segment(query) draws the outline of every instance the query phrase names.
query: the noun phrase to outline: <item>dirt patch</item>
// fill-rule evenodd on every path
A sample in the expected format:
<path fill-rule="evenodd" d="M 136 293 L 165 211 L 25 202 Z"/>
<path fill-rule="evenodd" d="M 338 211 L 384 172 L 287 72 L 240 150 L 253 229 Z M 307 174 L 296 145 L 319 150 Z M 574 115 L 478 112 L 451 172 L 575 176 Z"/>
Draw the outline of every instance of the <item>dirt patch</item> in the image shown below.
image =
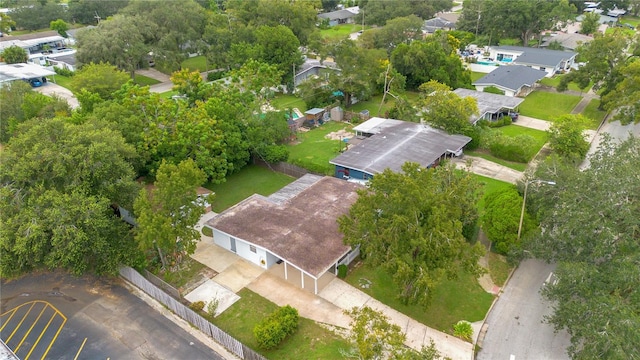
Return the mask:
<path fill-rule="evenodd" d="M 205 267 L 181 288 L 181 294 L 187 294 L 201 285 L 208 280 L 214 277 L 219 274 L 214 270 L 210 268 Z"/>
<path fill-rule="evenodd" d="M 354 133 L 350 131 L 345 129 L 341 129 L 341 130 L 329 133 L 330 134 L 325 135 L 325 138 L 333 140 L 341 140 L 345 138 L 350 138 L 354 136 Z"/>

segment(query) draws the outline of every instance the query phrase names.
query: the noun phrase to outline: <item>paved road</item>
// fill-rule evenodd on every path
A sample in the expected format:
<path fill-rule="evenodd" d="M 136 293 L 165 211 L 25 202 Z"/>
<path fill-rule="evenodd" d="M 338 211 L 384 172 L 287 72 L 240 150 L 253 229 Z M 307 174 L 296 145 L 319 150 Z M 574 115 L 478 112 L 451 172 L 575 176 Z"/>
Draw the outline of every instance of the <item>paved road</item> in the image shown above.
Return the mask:
<path fill-rule="evenodd" d="M 552 326 L 542 322 L 544 316 L 551 314 L 553 310 L 548 302 L 538 293 L 555 267 L 540 261 L 528 259 L 522 262 L 507 285 L 491 311 L 486 321 L 488 328 L 481 345 L 482 349 L 475 359 L 482 360 L 559 360 L 570 359 L 565 350 L 570 344 L 570 337 L 566 331 L 555 333 Z"/>
<path fill-rule="evenodd" d="M 123 287 L 118 279 L 109 282 L 91 277 L 75 278 L 59 272 L 31 275 L 9 282 L 1 281 L 2 297 L 0 301 L 0 336 L 16 353 L 23 360 L 40 358 L 61 359 L 171 359 L 223 359 L 217 353 L 158 313 Z"/>
<path fill-rule="evenodd" d="M 591 146 L 586 158 L 581 165 L 582 169 L 589 167 L 589 156 L 596 152 L 602 138 L 602 133 L 606 133 L 610 135 L 613 141 L 618 143 L 628 138 L 632 134 L 636 137 L 640 137 L 640 123 L 636 124 L 623 125 L 618 121 L 613 122 L 606 122 L 595 136 L 591 144 Z"/>

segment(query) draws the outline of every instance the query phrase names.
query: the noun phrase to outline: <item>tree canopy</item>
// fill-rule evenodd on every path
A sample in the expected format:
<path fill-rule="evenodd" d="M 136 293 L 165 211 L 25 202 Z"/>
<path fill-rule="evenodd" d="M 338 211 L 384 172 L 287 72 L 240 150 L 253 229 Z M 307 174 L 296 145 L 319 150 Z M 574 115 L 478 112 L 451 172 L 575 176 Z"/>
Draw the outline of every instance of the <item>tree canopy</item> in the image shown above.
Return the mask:
<path fill-rule="evenodd" d="M 521 245 L 517 238 L 522 205 L 523 199 L 518 192 L 514 185 L 500 190 L 489 193 L 485 196 L 485 212 L 482 216 L 482 228 L 489 239 L 495 246 L 496 251 L 502 254 L 507 254 L 512 250 L 519 249 Z M 534 228 L 535 223 L 529 214 L 525 212 L 523 222 L 523 233 Z"/>
<path fill-rule="evenodd" d="M 545 288 L 544 295 L 553 301 L 554 313 L 547 319 L 558 329 L 566 329 L 571 337 L 570 355 L 575 359 L 590 358 L 626 359 L 640 357 L 640 292 L 640 230 L 639 214 L 640 210 L 640 180 L 637 169 L 640 162 L 640 140 L 633 137 L 618 145 L 605 140 L 597 151 L 590 159 L 590 167 L 582 171 L 573 166 L 567 166 L 556 160 L 540 164 L 536 177 L 555 180 L 557 186 L 545 187 L 529 193 L 540 221 L 542 232 L 528 241 L 527 248 L 536 256 L 559 263 L 554 274 L 557 280 Z"/>
<path fill-rule="evenodd" d="M 142 250 L 148 250 L 157 251 L 164 267 L 168 265 L 168 260 L 180 261 L 182 254 L 190 255 L 195 251 L 196 243 L 200 238 L 200 232 L 194 228 L 204 211 L 204 204 L 197 196 L 197 188 L 205 182 L 206 176 L 190 158 L 175 165 L 163 161 L 158 170 L 156 176 L 155 188 L 150 190 L 142 189 L 134 204 L 137 225 L 135 238 Z"/>
<path fill-rule="evenodd" d="M 2 59 L 8 64 L 26 63 L 28 59 L 28 55 L 27 51 L 20 47 L 16 45 L 12 45 L 4 49 L 1 54 Z"/>
<path fill-rule="evenodd" d="M 421 85 L 419 88 L 421 95 L 418 105 L 422 108 L 424 121 L 425 120 L 435 127 L 446 131 L 453 134 L 460 133 L 470 126 L 469 120 L 471 116 L 478 115 L 477 99 L 470 97 L 463 98 L 452 92 L 449 87 L 434 80 L 432 80 Z"/>
<path fill-rule="evenodd" d="M 453 279 L 461 270 L 479 274 L 477 260 L 484 250 L 480 244 L 471 245 L 465 237 L 473 233 L 478 216 L 475 204 L 478 196 L 478 184 L 470 174 L 456 170 L 451 166 L 441 166 L 431 169 L 420 168 L 416 163 L 405 163 L 402 173 L 394 173 L 388 169 L 374 176 L 367 189 L 359 191 L 359 198 L 347 214 L 339 218 L 338 222 L 346 244 L 360 247 L 364 262 L 374 267 L 382 267 L 390 273 L 399 290 L 398 297 L 406 303 L 416 303 L 427 306 L 430 300 L 432 289 L 444 275 Z"/>
<path fill-rule="evenodd" d="M 557 154 L 570 160 L 581 161 L 587 153 L 590 144 L 586 140 L 583 132 L 586 128 L 587 120 L 583 115 L 571 115 L 567 114 L 559 117 L 554 120 L 548 132 L 550 145 Z"/>

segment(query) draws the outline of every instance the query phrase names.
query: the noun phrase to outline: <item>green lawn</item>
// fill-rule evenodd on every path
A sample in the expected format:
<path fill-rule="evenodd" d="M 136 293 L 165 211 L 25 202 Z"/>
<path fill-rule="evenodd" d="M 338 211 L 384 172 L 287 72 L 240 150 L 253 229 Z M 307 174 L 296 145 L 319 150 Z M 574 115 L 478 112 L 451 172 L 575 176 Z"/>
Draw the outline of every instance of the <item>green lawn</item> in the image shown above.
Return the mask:
<path fill-rule="evenodd" d="M 197 56 L 184 60 L 181 64 L 182 69 L 188 69 L 192 71 L 204 72 L 208 70 L 207 68 L 206 59 L 204 55 L 199 55 L 201 56 Z"/>
<path fill-rule="evenodd" d="M 489 274 L 493 282 L 498 286 L 502 287 L 506 281 L 513 267 L 509 265 L 504 257 L 504 256 L 491 252 L 488 253 Z"/>
<path fill-rule="evenodd" d="M 395 101 L 392 96 L 387 96 L 386 100 L 381 109 L 378 115 L 378 109 L 380 108 L 380 104 L 382 100 L 382 95 L 377 95 L 366 101 L 361 101 L 357 103 L 346 109 L 346 110 L 358 113 L 364 110 L 368 110 L 371 117 L 372 116 L 380 116 L 384 117 L 385 112 L 393 108 Z"/>
<path fill-rule="evenodd" d="M 172 91 L 167 91 L 159 94 L 161 98 L 168 99 L 175 95 L 178 95 L 178 92 L 176 91 L 170 90 Z"/>
<path fill-rule="evenodd" d="M 303 113 L 308 110 L 305 102 L 300 98 L 293 95 L 278 93 L 274 98 L 270 100 L 271 105 L 275 108 L 279 110 L 285 110 L 289 108 L 297 108 Z"/>
<path fill-rule="evenodd" d="M 486 75 L 487 75 L 487 73 L 477 72 L 473 72 L 472 70 L 471 75 L 471 81 L 474 82 L 478 80 Z"/>
<path fill-rule="evenodd" d="M 391 277 L 382 267 L 372 268 L 362 264 L 346 276 L 346 281 L 374 298 L 408 316 L 428 326 L 445 332 L 452 333 L 452 326 L 460 320 L 466 320 L 472 322 L 483 320 L 493 300 L 493 296 L 483 290 L 473 276 L 461 273 L 457 280 L 444 280 L 434 288 L 432 302 L 427 308 L 417 305 L 404 305 L 396 296 L 398 290 Z M 371 281 L 371 288 L 360 288 L 360 279 L 366 279 Z"/>
<path fill-rule="evenodd" d="M 348 342 L 331 331 L 306 318 L 300 318 L 299 326 L 296 332 L 281 343 L 276 349 L 267 351 L 259 349 L 258 345 L 253 335 L 253 327 L 269 314 L 278 309 L 277 305 L 245 288 L 237 294 L 242 298 L 213 320 L 213 323 L 243 343 L 269 359 L 336 359 L 341 358 L 340 350 L 347 350 L 349 346 Z"/>
<path fill-rule="evenodd" d="M 482 149 L 478 149 L 473 151 L 465 151 L 465 154 L 482 158 L 499 164 L 521 172 L 525 171 L 528 165 L 528 164 L 514 162 L 501 159 L 496 157 L 492 155 L 487 151 Z"/>
<path fill-rule="evenodd" d="M 570 114 L 571 112 L 581 99 L 581 97 L 579 96 L 539 91 L 534 91 L 526 97 L 519 107 L 521 114 L 527 116 L 545 120 L 552 120 L 557 117 L 566 114 Z"/>
<path fill-rule="evenodd" d="M 362 24 L 340 24 L 342 25 L 337 25 L 327 29 L 320 30 L 320 33 L 323 38 L 330 41 L 337 40 L 346 39 L 352 33 L 362 30 Z M 369 26 L 365 26 L 365 30 L 371 27 Z"/>
<path fill-rule="evenodd" d="M 495 128 L 495 130 L 499 131 L 506 136 L 514 137 L 518 135 L 522 135 L 524 134 L 532 136 L 536 141 L 536 146 L 538 150 L 546 143 L 548 138 L 548 134 L 544 131 L 525 127 L 517 125 L 502 126 L 504 127 Z"/>
<path fill-rule="evenodd" d="M 619 21 L 624 24 L 629 24 L 635 27 L 638 27 L 636 26 L 640 25 L 640 17 L 629 16 L 625 16 Z"/>
<path fill-rule="evenodd" d="M 70 85 L 72 78 L 57 74 L 48 79 L 57 84 L 70 90 Z"/>
<path fill-rule="evenodd" d="M 339 154 L 339 151 L 342 144 L 340 140 L 331 140 L 324 137 L 332 132 L 347 128 L 348 130 L 352 126 L 346 123 L 330 121 L 321 126 L 306 132 L 298 132 L 298 143 L 294 145 L 289 145 L 290 154 L 288 162 L 305 168 L 311 171 L 329 175 L 333 175 L 335 167 L 328 162 Z"/>
<path fill-rule="evenodd" d="M 249 165 L 241 170 L 241 171 L 226 178 L 226 182 L 221 184 L 213 184 L 209 183 L 204 186 L 216 193 L 212 205 L 213 212 L 220 212 L 236 204 L 242 200 L 256 193 L 267 196 L 275 192 L 296 179 L 289 176 L 254 165 Z"/>
<path fill-rule="evenodd" d="M 592 99 L 589 103 L 585 109 L 583 110 L 582 114 L 590 120 L 591 120 L 587 127 L 594 130 L 597 129 L 600 124 L 606 115 L 606 111 L 599 110 L 598 108 L 600 105 L 600 99 Z"/>
<path fill-rule="evenodd" d="M 555 88 L 560 84 L 561 78 L 565 75 L 556 75 L 555 77 L 549 78 L 546 77 L 540 80 L 541 85 L 549 86 Z M 571 81 L 568 85 L 568 90 L 571 90 L 581 92 L 588 92 L 591 88 L 593 85 L 592 81 L 585 89 L 580 89 L 576 83 L 572 82 Z"/>
<path fill-rule="evenodd" d="M 137 74 L 136 73 L 134 82 L 139 85 L 142 86 L 149 86 L 154 85 L 160 83 L 158 80 L 141 75 Z"/>

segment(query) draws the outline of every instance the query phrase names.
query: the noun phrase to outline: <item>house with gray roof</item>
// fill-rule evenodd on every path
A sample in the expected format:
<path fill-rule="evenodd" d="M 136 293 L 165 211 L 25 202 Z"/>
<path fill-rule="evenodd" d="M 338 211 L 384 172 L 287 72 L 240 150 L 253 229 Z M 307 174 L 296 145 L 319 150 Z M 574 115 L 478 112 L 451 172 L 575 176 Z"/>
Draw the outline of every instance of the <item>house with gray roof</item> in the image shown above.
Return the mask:
<path fill-rule="evenodd" d="M 486 88 L 492 86 L 504 91 L 504 95 L 512 97 L 515 96 L 525 96 L 533 90 L 535 83 L 547 75 L 545 71 L 539 70 L 523 65 L 504 65 L 496 67 L 496 69 L 471 84 L 475 86 L 477 91 L 482 92 Z"/>
<path fill-rule="evenodd" d="M 351 24 L 355 22 L 355 17 L 359 12 L 359 7 L 350 7 L 352 8 L 340 9 L 335 11 L 324 13 L 318 14 L 318 18 L 322 21 L 323 20 L 328 20 L 330 26 L 334 26 L 340 24 Z"/>
<path fill-rule="evenodd" d="M 353 128 L 356 133 L 358 142 L 329 162 L 335 166 L 335 177 L 351 180 L 365 181 L 387 169 L 397 172 L 402 171 L 402 165 L 407 162 L 414 162 L 425 168 L 437 166 L 440 162 L 448 158 L 462 155 L 462 148 L 471 141 L 470 137 L 459 135 L 450 135 L 445 132 L 423 124 L 391 119 L 387 119 L 375 117 Z"/>
<path fill-rule="evenodd" d="M 459 96 L 463 98 L 468 97 L 473 97 L 476 101 L 479 112 L 479 116 L 472 115 L 469 120 L 474 125 L 481 120 L 494 121 L 517 111 L 517 107 L 525 100 L 523 98 L 508 96 L 497 94 L 477 91 L 468 89 L 459 88 L 453 91 Z"/>
<path fill-rule="evenodd" d="M 489 58 L 494 60 L 499 64 L 512 64 L 523 65 L 546 72 L 548 78 L 558 73 L 569 71 L 574 63 L 577 53 L 570 51 L 553 50 L 540 48 L 536 48 L 513 46 L 497 46 L 495 47 L 489 47 Z"/>
<path fill-rule="evenodd" d="M 218 245 L 310 292 L 316 294 L 336 276 L 338 265 L 347 264 L 358 255 L 359 249 L 352 250 L 350 246 L 344 244 L 337 222 L 338 217 L 347 213 L 358 197 L 357 192 L 361 185 L 334 178 L 307 174 L 268 197 L 255 194 L 217 215 L 204 224 L 213 231 L 213 242 Z"/>
<path fill-rule="evenodd" d="M 456 23 L 439 16 L 434 18 L 426 20 L 423 25 L 422 29 L 424 33 L 431 34 L 438 30 L 442 30 L 446 31 L 455 30 L 456 26 Z"/>
<path fill-rule="evenodd" d="M 560 44 L 565 50 L 570 50 L 572 51 L 582 44 L 585 44 L 593 40 L 593 37 L 577 33 L 557 33 L 550 36 L 545 37 L 544 41 L 540 45 L 541 48 L 547 48 L 551 43 L 556 42 Z"/>

